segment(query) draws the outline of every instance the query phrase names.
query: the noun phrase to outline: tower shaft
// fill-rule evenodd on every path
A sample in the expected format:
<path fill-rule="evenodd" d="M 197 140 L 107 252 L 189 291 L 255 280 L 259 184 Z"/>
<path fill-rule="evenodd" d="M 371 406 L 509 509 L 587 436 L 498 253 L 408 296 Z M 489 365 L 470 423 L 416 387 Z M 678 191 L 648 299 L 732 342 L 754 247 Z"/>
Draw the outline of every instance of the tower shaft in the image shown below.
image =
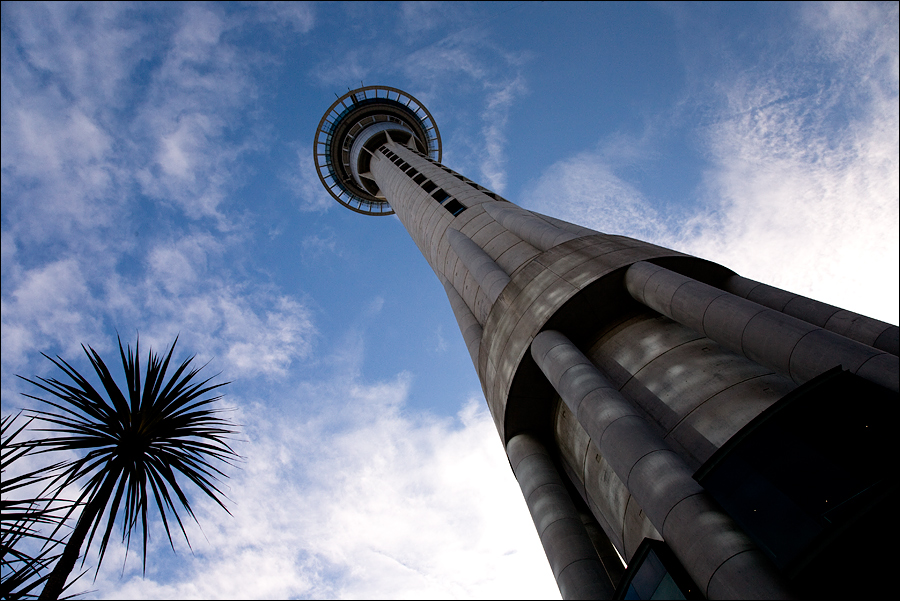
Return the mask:
<path fill-rule="evenodd" d="M 428 127 L 405 124 L 364 126 L 341 143 L 350 158 L 335 179 L 359 196 L 389 204 L 443 285 L 483 388 L 487 403 L 564 598 L 608 598 L 618 585 L 639 596 L 700 593 L 706 597 L 777 598 L 836 586 L 822 580 L 853 563 L 847 548 L 873 544 L 873 518 L 896 499 L 896 479 L 884 477 L 887 435 L 875 425 L 895 411 L 900 366 L 897 327 L 741 278 L 723 266 L 634 239 L 601 233 L 522 209 L 437 162 L 422 139 Z M 630 566 L 624 583 L 612 558 L 613 548 Z M 853 415 L 834 416 L 851 398 L 856 405 Z M 666 567 L 649 577 L 651 564 Z M 836 452 L 835 440 L 848 441 Z"/>

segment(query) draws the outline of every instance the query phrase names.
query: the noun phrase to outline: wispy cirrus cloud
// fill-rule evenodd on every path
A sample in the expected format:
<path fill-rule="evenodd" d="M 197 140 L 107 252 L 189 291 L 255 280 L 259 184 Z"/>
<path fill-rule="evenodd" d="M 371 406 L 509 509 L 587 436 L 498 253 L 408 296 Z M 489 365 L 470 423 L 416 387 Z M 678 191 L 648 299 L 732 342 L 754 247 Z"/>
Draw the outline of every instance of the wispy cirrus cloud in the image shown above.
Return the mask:
<path fill-rule="evenodd" d="M 201 356 L 207 358 L 216 356 L 225 370 L 237 377 L 267 376 L 283 377 L 290 366 L 308 357 L 318 334 L 309 309 L 301 302 L 270 287 L 244 284 L 233 274 L 220 266 L 231 259 L 224 245 L 207 233 L 199 233 L 159 243 L 148 252 L 142 280 L 134 281 L 118 278 L 106 285 L 105 296 L 118 310 L 108 318 L 123 323 L 141 323 L 148 343 L 160 348 L 179 335 L 190 342 L 191 348 L 202 349 Z"/>
<path fill-rule="evenodd" d="M 551 166 L 526 193 L 524 203 L 528 208 L 606 233 L 624 235 L 650 241 L 658 241 L 666 236 L 669 230 L 662 217 L 639 189 L 618 174 L 614 160 L 604 151 L 586 151 Z"/>
<path fill-rule="evenodd" d="M 525 202 L 531 208 L 606 232 L 630 235 L 720 262 L 745 276 L 895 323 L 898 303 L 898 205 L 898 112 L 896 7 L 823 4 L 804 8 L 798 19 L 801 26 L 791 47 L 774 49 L 753 68 L 717 74 L 715 83 L 693 102 L 706 104 L 704 122 L 697 130 L 709 163 L 697 193 L 702 202 L 690 214 L 674 213 L 629 182 L 605 144 L 555 164 L 539 180 Z M 857 292 L 874 286 L 882 292 L 862 298 Z"/>
<path fill-rule="evenodd" d="M 484 157 L 481 164 L 481 171 L 489 188 L 502 193 L 506 188 L 506 175 L 505 166 L 506 162 L 505 149 L 507 141 L 506 134 L 509 111 L 515 100 L 527 90 L 524 77 L 520 74 L 514 79 L 504 82 L 498 86 L 488 85 L 489 90 L 486 107 L 482 115 L 483 126 L 482 132 L 485 142 Z"/>
<path fill-rule="evenodd" d="M 90 344 L 101 351 L 113 350 L 105 330 L 113 326 L 127 341 L 138 332 L 143 343 L 159 351 L 180 335 L 183 347 L 206 360 L 217 356 L 217 363 L 233 377 L 284 377 L 290 367 L 308 358 L 318 337 L 311 311 L 302 302 L 271 287 L 243 284 L 231 274 L 207 267 L 212 255 L 221 255 L 213 261 L 222 262 L 222 249 L 205 234 L 160 243 L 148 252 L 146 269 L 136 279 L 108 272 L 99 280 L 85 272 L 88 268 L 73 257 L 19 272 L 3 301 L 3 369 L 21 372 L 38 351 L 58 352 L 71 359 L 81 356 L 80 343 Z"/>
<path fill-rule="evenodd" d="M 470 103 L 446 101 L 447 95 L 479 99 L 480 111 L 476 114 L 437 114 L 437 120 L 450 126 L 461 120 L 482 124 L 480 128 L 454 128 L 457 136 L 444 142 L 445 162 L 466 173 L 480 173 L 481 183 L 502 194 L 506 187 L 506 134 L 510 109 L 528 90 L 524 67 L 529 59 L 528 53 L 509 51 L 494 44 L 488 31 L 475 27 L 469 27 L 450 35 L 438 42 L 415 51 L 403 63 L 406 74 L 424 86 L 419 98 L 428 106 L 431 98 L 443 98 L 441 105 L 463 107 Z M 446 81 L 456 81 L 454 90 L 447 90 Z"/>
<path fill-rule="evenodd" d="M 199 5 L 186 8 L 160 66 L 152 75 L 146 98 L 130 129 L 137 149 L 151 155 L 139 157 L 145 166 L 138 169 L 135 175 L 143 193 L 152 198 L 174 203 L 191 218 L 212 217 L 223 220 L 218 206 L 242 175 L 239 163 L 242 153 L 257 149 L 258 141 L 251 135 L 222 144 L 244 119 L 242 110 L 256 93 L 252 71 L 254 64 L 253 57 L 224 40 L 223 36 L 240 25 L 239 21 Z"/>
<path fill-rule="evenodd" d="M 674 239 L 683 247 L 702 256 L 714 256 L 750 277 L 819 297 L 839 306 L 852 304 L 858 311 L 897 323 L 900 197 L 898 132 L 900 128 L 898 111 L 896 6 L 818 4 L 803 9 L 802 20 L 809 28 L 797 43 L 809 49 L 805 62 L 779 72 L 737 76 L 722 91 L 722 113 L 703 133 L 713 166 L 705 176 L 704 193 L 716 211 L 695 217 Z M 860 299 L 857 291 L 878 282 L 887 294 L 880 298 Z"/>
<path fill-rule="evenodd" d="M 315 332 L 304 304 L 268 286 L 244 283 L 228 256 L 246 242 L 240 221 L 244 213 L 222 206 L 247 175 L 240 160 L 259 143 L 254 128 L 242 128 L 254 114 L 245 109 L 254 98 L 259 54 L 239 48 L 227 35 L 282 8 L 229 12 L 216 5 L 143 6 L 138 10 L 120 5 L 30 4 L 3 6 L 3 348 L 4 383 L 8 369 L 20 369 L 38 350 L 71 354 L 81 341 L 95 345 L 113 325 L 127 338 L 134 329 L 164 346 L 180 331 L 209 353 L 222 355 L 238 374 L 282 375 L 293 360 L 306 356 Z M 307 32 L 314 22 L 310 7 L 292 7 L 281 23 Z M 214 269 L 206 268 L 210 257 L 218 258 Z M 261 359 L 252 365 L 247 355 Z"/>
<path fill-rule="evenodd" d="M 376 83 L 372 78 L 393 81 L 398 73 L 412 84 L 406 89 L 432 110 L 438 107 L 455 107 L 453 113 L 442 112 L 434 115 L 443 131 L 456 131 L 454 139 L 443 139 L 445 161 L 466 173 L 477 174 L 482 183 L 500 193 L 506 188 L 506 129 L 510 109 L 528 90 L 525 69 L 531 55 L 526 51 L 509 50 L 497 43 L 487 23 L 497 17 L 493 10 L 432 2 L 422 3 L 412 2 L 389 8 L 373 5 L 362 6 L 358 14 L 346 16 L 346 30 L 355 34 L 310 70 L 312 76 L 324 86 L 338 87 L 342 91 L 361 82 Z M 373 36 L 368 25 L 375 10 L 381 13 L 396 11 L 396 29 L 387 36 Z M 462 107 L 472 107 L 472 99 L 476 99 L 477 112 L 462 112 Z M 454 127 L 459 122 L 478 123 L 479 127 Z"/>
<path fill-rule="evenodd" d="M 96 236 L 101 230 L 105 239 L 134 213 L 135 203 L 149 199 L 175 206 L 191 219 L 214 217 L 222 227 L 229 227 L 219 208 L 224 198 L 242 179 L 238 159 L 259 144 L 253 133 L 232 136 L 243 117 L 241 111 L 256 93 L 253 73 L 256 57 L 225 41 L 223 35 L 242 26 L 241 18 L 223 14 L 216 6 L 148 7 L 145 12 L 128 10 L 120 5 L 39 4 L 4 7 L 3 98 L 3 190 L 15 240 Z"/>
<path fill-rule="evenodd" d="M 303 2 L 257 1 L 244 3 L 252 8 L 252 18 L 263 23 L 270 23 L 281 29 L 286 23 L 295 33 L 308 33 L 316 24 L 316 7 L 314 2 Z"/>
<path fill-rule="evenodd" d="M 79 341 L 96 339 L 102 328 L 102 321 L 95 316 L 101 305 L 91 292 L 77 262 L 70 258 L 44 264 L 20 275 L 18 283 L 2 301 L 2 354 L 4 369 L 21 370 L 27 363 L 27 357 L 37 349 L 45 349 L 50 345 L 54 345 L 70 356 L 80 352 Z M 9 382 L 6 372 L 3 379 Z"/>
<path fill-rule="evenodd" d="M 315 161 L 309 148 L 305 148 L 297 151 L 296 169 L 282 177 L 288 188 L 294 196 L 299 199 L 299 210 L 306 212 L 324 212 L 337 205 L 336 201 L 330 196 L 319 178 L 316 168 Z"/>
<path fill-rule="evenodd" d="M 269 598 L 312 597 L 317 598 L 554 597 L 559 593 L 528 521 L 527 509 L 508 466 L 491 419 L 480 401 L 465 401 L 456 419 L 409 415 L 403 410 L 410 383 L 407 373 L 391 381 L 365 383 L 352 376 L 341 383 L 308 383 L 300 386 L 291 403 L 312 413 L 286 414 L 274 420 L 269 412 L 248 409 L 239 418 L 247 425 L 248 442 L 239 450 L 249 459 L 228 483 L 233 519 L 212 504 L 202 503 L 197 511 L 204 534 L 191 527 L 194 560 L 186 569 L 170 568 L 164 536 L 153 536 L 163 564 L 142 580 L 137 561 L 130 562 L 121 581 L 115 568 L 103 572 L 98 586 L 106 598 Z M 122 555 L 121 550 L 108 561 L 112 567 Z M 507 477 L 499 479 L 494 474 L 507 472 Z"/>

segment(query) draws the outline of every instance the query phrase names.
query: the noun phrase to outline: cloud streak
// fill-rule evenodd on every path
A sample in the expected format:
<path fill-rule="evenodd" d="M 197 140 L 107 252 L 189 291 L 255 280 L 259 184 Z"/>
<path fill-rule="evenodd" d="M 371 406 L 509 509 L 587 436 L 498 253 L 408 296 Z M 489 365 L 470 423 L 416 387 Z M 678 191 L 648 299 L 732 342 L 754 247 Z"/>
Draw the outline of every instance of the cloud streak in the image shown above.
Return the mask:
<path fill-rule="evenodd" d="M 309 312 L 301 302 L 264 283 L 243 283 L 241 249 L 247 242 L 248 228 L 241 223 L 242 214 L 221 206 L 247 176 L 240 160 L 259 145 L 254 128 L 241 127 L 255 116 L 245 108 L 255 95 L 254 71 L 261 54 L 240 48 L 225 38 L 252 22 L 272 17 L 272 11 L 227 12 L 217 5 L 151 6 L 136 12 L 121 5 L 50 4 L 4 5 L 3 58 L 3 380 L 7 383 L 8 370 L 21 370 L 38 351 L 78 356 L 80 341 L 103 349 L 104 330 L 115 328 L 127 339 L 136 330 L 159 349 L 180 333 L 208 357 L 217 353 L 235 375 L 282 377 L 291 363 L 308 356 L 315 333 Z M 297 31 L 308 31 L 314 24 L 312 8 L 295 5 L 287 16 L 275 5 L 278 18 Z"/>
<path fill-rule="evenodd" d="M 855 310 L 897 323 L 898 231 L 898 171 L 897 34 L 890 25 L 891 16 L 867 6 L 855 12 L 854 27 L 847 28 L 843 9 L 820 5 L 816 10 L 806 9 L 806 22 L 815 21 L 810 33 L 821 50 L 817 64 L 758 78 L 740 76 L 723 92 L 723 116 L 704 132 L 713 163 L 704 181 L 707 199 L 719 199 L 718 210 L 708 216 L 697 216 L 676 239 L 679 245 L 702 256 L 716 256 L 741 273 L 802 293 L 813 294 L 838 306 L 855 305 Z M 860 301 L 854 291 L 874 285 L 890 292 L 883 298 Z"/>
<path fill-rule="evenodd" d="M 711 101 L 717 109 L 709 113 L 699 133 L 709 164 L 697 193 L 701 201 L 687 216 L 667 210 L 620 174 L 607 149 L 585 152 L 557 163 L 544 173 L 526 200 L 528 207 L 609 233 L 630 235 L 720 262 L 742 275 L 897 324 L 898 254 L 898 164 L 897 37 L 889 7 L 856 9 L 821 5 L 802 14 L 807 29 L 798 33 L 795 64 L 785 66 L 784 56 L 761 58 L 759 68 L 738 71 L 716 82 Z M 860 299 L 858 289 L 879 289 L 879 294 Z M 811 55 L 804 50 L 810 45 L 818 50 Z M 849 9 L 851 28 L 844 27 Z"/>
<path fill-rule="evenodd" d="M 98 586 L 106 598 L 166 597 L 171 598 L 428 598 L 452 596 L 470 598 L 556 596 L 556 585 L 531 529 L 516 527 L 530 518 L 513 476 L 498 480 L 494 474 L 509 469 L 490 416 L 478 399 L 465 401 L 456 419 L 409 415 L 404 411 L 410 380 L 405 373 L 391 381 L 366 383 L 352 377 L 343 383 L 305 383 L 292 403 L 299 407 L 322 407 L 311 413 L 264 418 L 272 413 L 249 409 L 240 417 L 248 426 L 248 443 L 240 450 L 249 460 L 229 483 L 234 519 L 207 502 L 199 510 L 204 536 L 193 530 L 195 560 L 172 581 L 162 571 L 143 580 L 135 577 L 139 566 L 131 565 L 122 581 L 106 571 Z"/>

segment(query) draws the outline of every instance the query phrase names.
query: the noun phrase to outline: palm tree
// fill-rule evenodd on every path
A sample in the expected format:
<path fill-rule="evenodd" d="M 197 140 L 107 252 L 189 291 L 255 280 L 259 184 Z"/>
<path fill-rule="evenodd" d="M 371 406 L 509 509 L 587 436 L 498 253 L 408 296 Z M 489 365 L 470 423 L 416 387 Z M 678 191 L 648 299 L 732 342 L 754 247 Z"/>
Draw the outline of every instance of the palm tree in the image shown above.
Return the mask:
<path fill-rule="evenodd" d="M 3 416 L 0 422 L 0 502 L 0 582 L 0 600 L 37 599 L 33 592 L 47 580 L 51 567 L 60 555 L 56 552 L 62 541 L 41 531 L 45 528 L 57 526 L 62 520 L 62 512 L 66 511 L 69 505 L 55 503 L 49 498 L 27 492 L 36 490 L 47 480 L 53 477 L 56 466 L 51 465 L 12 475 L 8 471 L 23 471 L 13 469 L 36 450 L 37 444 L 33 441 L 16 440 L 29 424 L 31 419 L 20 425 L 15 424 L 21 414 L 13 416 Z"/>
<path fill-rule="evenodd" d="M 52 484 L 54 495 L 81 480 L 81 493 L 75 503 L 83 508 L 62 554 L 43 589 L 40 599 L 58 599 L 86 540 L 85 557 L 98 530 L 103 525 L 97 570 L 102 562 L 113 527 L 121 510 L 123 540 L 129 548 L 132 532 L 140 517 L 142 529 L 143 568 L 146 573 L 146 550 L 148 535 L 148 508 L 155 504 L 174 551 L 169 517 L 173 517 L 190 546 L 178 504 L 196 521 L 196 516 L 175 474 L 179 473 L 228 512 L 216 483 L 227 476 L 220 470 L 239 457 L 228 444 L 237 429 L 213 406 L 221 397 L 208 394 L 228 383 L 210 384 L 211 377 L 198 382 L 197 375 L 203 367 L 189 369 L 193 356 L 184 361 L 167 380 L 166 374 L 178 337 L 163 358 L 150 350 L 142 386 L 138 341 L 133 352 L 118 342 L 127 388 L 123 393 L 100 356 L 90 347 L 82 347 L 100 380 L 104 396 L 63 359 L 44 356 L 69 377 L 71 383 L 37 377 L 37 381 L 19 377 L 50 394 L 52 400 L 25 395 L 53 409 L 30 413 L 48 426 L 39 430 L 50 435 L 38 442 L 41 451 L 75 451 L 81 456 L 64 462 Z"/>

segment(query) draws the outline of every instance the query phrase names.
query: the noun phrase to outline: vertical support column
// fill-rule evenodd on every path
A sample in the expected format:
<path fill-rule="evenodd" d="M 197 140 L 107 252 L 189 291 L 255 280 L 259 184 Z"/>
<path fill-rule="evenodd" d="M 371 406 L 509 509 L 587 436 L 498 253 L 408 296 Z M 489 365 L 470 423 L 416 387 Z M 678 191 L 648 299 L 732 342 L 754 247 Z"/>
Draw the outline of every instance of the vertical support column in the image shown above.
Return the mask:
<path fill-rule="evenodd" d="M 682 459 L 661 440 L 644 419 L 593 364 L 559 331 L 544 331 L 534 338 L 531 349 L 534 360 L 604 456 L 658 531 L 708 598 L 786 598 L 790 595 L 774 567 L 730 517 L 724 514 L 696 481 Z"/>
<path fill-rule="evenodd" d="M 485 203 L 484 207 L 486 212 L 504 227 L 539 250 L 544 251 L 566 241 L 577 238 L 577 236 L 545 221 L 529 212 L 510 203 L 501 203 Z"/>
<path fill-rule="evenodd" d="M 647 262 L 636 262 L 626 271 L 625 284 L 633 298 L 660 313 L 701 333 L 730 350 L 742 354 L 751 360 L 775 370 L 802 384 L 838 365 L 858 375 L 895 392 L 900 391 L 900 361 L 898 357 L 748 300 Z"/>
<path fill-rule="evenodd" d="M 617 588 L 621 579 L 624 574 L 625 568 L 612 542 L 587 506 L 577 507 L 576 508 L 587 533 L 602 564 L 613 588 Z"/>
<path fill-rule="evenodd" d="M 563 599 L 612 599 L 615 589 L 610 581 L 584 526 L 577 510 L 546 449 L 537 439 L 528 434 L 519 434 L 511 439 L 507 445 L 508 457 L 527 504 Z"/>
<path fill-rule="evenodd" d="M 467 347 L 477 372 L 479 364 L 478 360 L 483 329 L 481 325 L 473 314 L 464 300 L 449 281 L 442 277 L 441 280 Z"/>
<path fill-rule="evenodd" d="M 492 304 L 496 301 L 503 289 L 510 281 L 509 275 L 482 249 L 464 234 L 455 229 L 448 228 L 446 234 L 452 247 L 485 293 Z"/>
<path fill-rule="evenodd" d="M 528 211 L 532 214 L 565 231 L 572 233 L 577 237 L 589 236 L 594 235 L 601 234 L 601 232 L 575 224 L 533 211 Z"/>
<path fill-rule="evenodd" d="M 726 279 L 722 287 L 725 291 L 796 318 L 875 348 L 896 355 L 900 355 L 900 330 L 897 326 L 874 319 L 736 275 Z"/>

